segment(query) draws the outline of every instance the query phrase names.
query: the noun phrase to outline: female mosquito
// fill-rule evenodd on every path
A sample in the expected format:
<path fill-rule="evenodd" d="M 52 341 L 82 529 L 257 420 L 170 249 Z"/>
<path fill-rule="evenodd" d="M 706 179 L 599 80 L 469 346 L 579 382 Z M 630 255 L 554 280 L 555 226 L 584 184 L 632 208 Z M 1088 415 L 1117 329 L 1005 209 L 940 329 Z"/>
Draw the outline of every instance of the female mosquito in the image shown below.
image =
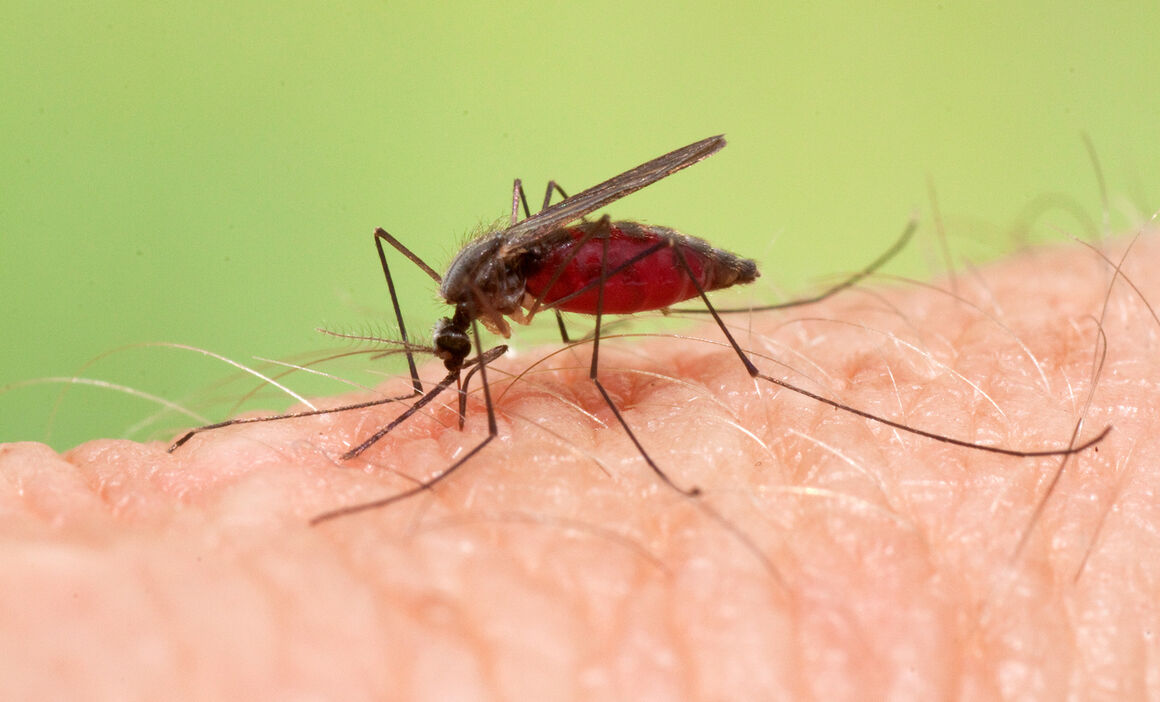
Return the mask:
<path fill-rule="evenodd" d="M 381 227 L 375 230 L 374 239 L 400 333 L 400 344 L 406 354 L 413 390 L 409 395 L 374 400 L 333 409 L 299 412 L 267 417 L 235 419 L 194 429 L 181 436 L 169 449 L 170 453 L 200 432 L 236 424 L 294 418 L 358 409 L 419 397 L 406 411 L 340 457 L 344 460 L 356 458 L 454 384 L 460 393 L 459 419 L 462 426 L 467 385 L 475 372 L 479 372 L 488 421 L 488 436 L 448 467 L 418 486 L 385 498 L 345 507 L 314 517 L 314 523 L 385 506 L 428 490 L 467 463 L 499 434 L 487 378 L 487 365 L 507 352 L 504 344 L 483 351 L 478 324 L 505 338 L 511 334 L 508 319 L 526 325 L 542 309 L 554 310 L 566 341 L 561 311 L 595 316 L 589 377 L 644 461 L 664 483 L 686 496 L 700 495 L 699 487 L 680 488 L 651 458 L 599 379 L 599 351 L 603 315 L 664 310 L 677 303 L 699 296 L 748 374 L 857 416 L 930 439 L 972 449 L 1020 457 L 1063 455 L 1080 452 L 1102 440 L 1111 427 L 1086 442 L 1063 448 L 1025 451 L 979 444 L 921 430 L 837 402 L 760 372 L 734 338 L 707 296 L 708 292 L 754 281 L 759 275 L 756 263 L 671 229 L 628 221 L 612 222 L 607 214 L 592 223 L 584 216 L 713 155 L 727 144 L 722 136 L 713 136 L 665 154 L 568 198 L 555 182 L 549 182 L 542 210 L 531 216 L 520 180 L 514 183 L 510 226 L 483 235 L 462 247 L 443 277 Z M 440 294 L 455 311 L 436 322 L 431 349 L 410 343 L 383 244 L 387 242 L 440 285 Z M 815 303 L 851 286 L 880 267 L 906 243 L 916 226 L 913 221 L 898 241 L 867 268 L 815 297 L 743 310 L 758 311 Z M 428 351 L 443 361 L 448 375 L 425 392 L 413 357 L 416 350 Z M 565 199 L 550 205 L 556 192 Z M 518 219 L 521 202 L 526 218 Z"/>

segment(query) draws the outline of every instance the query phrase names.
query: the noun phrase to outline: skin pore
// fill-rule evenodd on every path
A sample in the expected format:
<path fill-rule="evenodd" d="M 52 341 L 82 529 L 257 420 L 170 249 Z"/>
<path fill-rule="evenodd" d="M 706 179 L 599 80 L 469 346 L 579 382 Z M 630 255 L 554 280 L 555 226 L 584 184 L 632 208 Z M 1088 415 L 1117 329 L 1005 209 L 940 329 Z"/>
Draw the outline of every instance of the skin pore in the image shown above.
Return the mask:
<path fill-rule="evenodd" d="M 917 438 L 750 379 L 713 326 L 696 326 L 681 337 L 609 339 L 601 345 L 601 378 L 652 457 L 678 485 L 705 491 L 699 501 L 680 496 L 649 471 L 586 377 L 591 346 L 526 353 L 488 366 L 501 435 L 456 475 L 407 502 L 310 527 L 311 516 L 399 492 L 440 471 L 487 435 L 482 397 L 473 393 L 465 432 L 456 430 L 452 393 L 353 462 L 335 459 L 402 411 L 399 406 L 290 421 L 240 425 L 199 435 L 171 456 L 162 442 L 94 441 L 59 456 L 37 443 L 0 446 L 0 501 L 5 545 L 0 554 L 2 697 L 51 700 L 84 689 L 86 698 L 429 699 L 1133 699 L 1159 696 L 1160 502 L 1156 501 L 1160 324 L 1145 303 L 1160 301 L 1155 232 L 1134 243 L 1114 284 L 1115 265 L 1079 242 L 1034 250 L 957 278 L 958 298 L 933 285 L 872 283 L 814 307 L 726 319 L 761 371 L 864 410 L 957 438 L 1028 450 L 1065 446 L 1081 418 L 1080 440 L 1115 427 L 1099 447 L 1068 459 L 1002 457 Z M 1129 242 L 1117 239 L 1098 248 L 1117 263 Z M 395 379 L 385 392 L 406 391 L 406 379 Z M 509 378 L 548 356 L 517 382 Z"/>

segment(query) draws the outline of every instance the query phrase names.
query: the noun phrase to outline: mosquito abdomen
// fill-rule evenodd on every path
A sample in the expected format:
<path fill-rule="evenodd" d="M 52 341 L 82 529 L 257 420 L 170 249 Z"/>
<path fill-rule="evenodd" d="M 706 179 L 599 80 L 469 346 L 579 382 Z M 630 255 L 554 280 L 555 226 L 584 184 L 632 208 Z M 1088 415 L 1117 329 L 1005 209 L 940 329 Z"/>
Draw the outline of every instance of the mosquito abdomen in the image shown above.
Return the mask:
<path fill-rule="evenodd" d="M 595 224 L 587 223 L 567 230 L 575 243 L 568 246 L 556 246 L 542 254 L 528 272 L 526 290 L 534 298 L 542 298 L 542 303 L 567 312 L 596 314 L 602 262 L 607 276 L 603 286 L 603 314 L 626 314 L 663 309 L 698 295 L 697 284 L 707 292 L 753 281 L 759 275 L 755 262 L 713 247 L 702 240 L 665 228 L 630 222 L 611 223 L 606 237 L 590 236 Z M 667 244 L 638 260 L 632 260 L 663 242 Z M 695 284 L 678 257 L 679 251 L 695 278 Z"/>

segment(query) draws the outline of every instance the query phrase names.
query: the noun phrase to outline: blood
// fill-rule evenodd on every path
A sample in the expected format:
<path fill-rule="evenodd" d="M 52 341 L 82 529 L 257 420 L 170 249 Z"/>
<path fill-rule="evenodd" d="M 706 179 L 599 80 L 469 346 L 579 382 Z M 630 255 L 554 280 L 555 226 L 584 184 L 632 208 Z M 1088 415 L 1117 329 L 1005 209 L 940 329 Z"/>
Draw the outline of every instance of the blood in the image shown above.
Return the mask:
<path fill-rule="evenodd" d="M 671 229 L 627 221 L 609 223 L 606 238 L 600 238 L 597 233 L 600 223 L 585 223 L 565 230 L 574 243 L 555 245 L 528 265 L 525 291 L 545 306 L 568 312 L 595 315 L 598 310 L 601 271 L 616 271 L 604 279 L 602 309 L 605 314 L 627 314 L 662 309 L 697 296 L 697 283 L 706 292 L 751 282 L 759 276 L 756 263 L 712 246 L 703 240 L 678 233 Z M 677 259 L 677 251 L 684 255 L 693 276 L 686 273 Z M 667 245 L 637 261 L 632 260 L 661 242 Z"/>

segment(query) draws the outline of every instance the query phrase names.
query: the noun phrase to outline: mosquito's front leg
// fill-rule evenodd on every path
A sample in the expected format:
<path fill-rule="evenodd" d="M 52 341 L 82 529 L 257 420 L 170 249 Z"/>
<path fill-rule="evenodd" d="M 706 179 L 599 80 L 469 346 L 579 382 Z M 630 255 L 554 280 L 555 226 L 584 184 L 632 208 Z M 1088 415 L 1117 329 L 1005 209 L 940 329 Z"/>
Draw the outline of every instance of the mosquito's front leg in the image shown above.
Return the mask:
<path fill-rule="evenodd" d="M 987 452 L 1018 457 L 1063 456 L 1081 452 L 1103 440 L 1111 429 L 1110 424 L 1098 435 L 1079 445 L 1055 449 L 1031 450 L 1018 450 L 992 446 L 949 437 L 906 425 L 835 401 L 760 372 L 737 342 L 710 301 L 680 248 L 676 246 L 674 250 L 679 264 L 696 288 L 703 302 L 751 377 L 758 378 L 848 413 L 912 434 L 944 443 Z"/>
<path fill-rule="evenodd" d="M 333 510 L 319 515 L 310 520 L 311 525 L 350 515 L 383 507 L 401 501 L 425 491 L 447 478 L 468 462 L 498 435 L 498 427 L 487 378 L 486 365 L 506 351 L 506 347 L 500 346 L 483 353 L 477 324 L 473 321 L 472 326 L 479 370 L 484 391 L 485 404 L 488 418 L 488 436 L 443 471 L 412 489 L 381 499 Z M 459 380 L 459 371 L 452 371 L 424 397 L 386 427 L 343 456 L 344 460 L 353 457 L 364 451 L 435 398 L 441 392 Z"/>
<path fill-rule="evenodd" d="M 414 391 L 416 395 L 422 394 L 423 390 L 413 353 L 411 349 L 398 297 L 382 243 L 386 241 L 440 284 L 442 278 L 420 258 L 382 228 L 376 228 L 373 236 L 391 299 L 392 305 L 407 361 Z"/>

